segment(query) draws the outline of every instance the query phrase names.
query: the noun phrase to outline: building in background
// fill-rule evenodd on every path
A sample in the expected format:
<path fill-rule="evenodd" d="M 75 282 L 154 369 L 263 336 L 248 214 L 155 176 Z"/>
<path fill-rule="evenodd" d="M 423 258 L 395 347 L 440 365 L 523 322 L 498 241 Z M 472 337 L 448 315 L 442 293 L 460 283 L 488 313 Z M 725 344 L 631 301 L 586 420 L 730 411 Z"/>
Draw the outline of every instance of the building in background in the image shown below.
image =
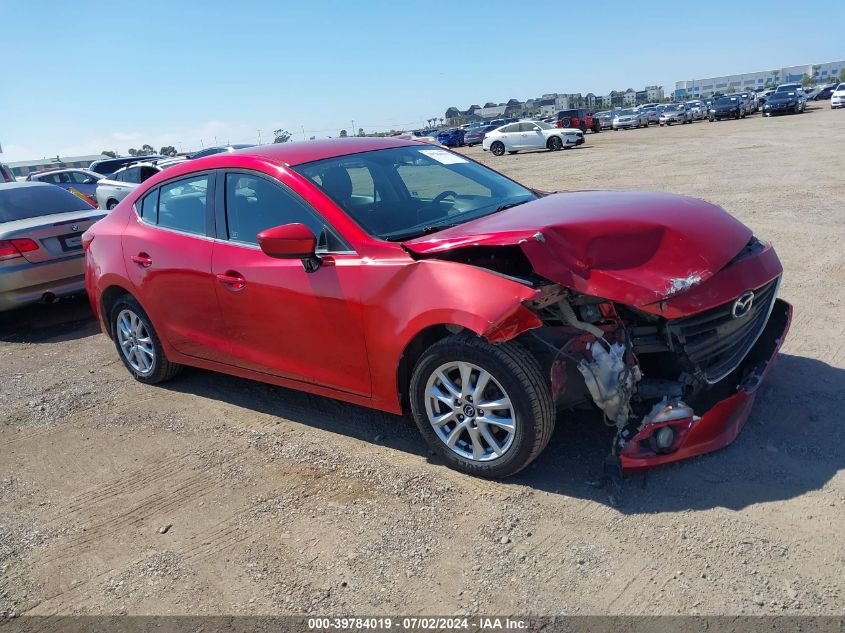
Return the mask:
<path fill-rule="evenodd" d="M 612 91 L 607 95 L 598 95 L 588 92 L 585 97 L 580 93 L 547 93 L 542 96 L 525 100 L 511 99 L 506 103 L 496 104 L 488 101 L 482 109 L 475 104 L 465 111 L 453 106 L 446 110 L 444 120 L 450 125 L 507 117 L 517 117 L 537 115 L 546 116 L 555 116 L 559 111 L 580 108 L 587 108 L 591 110 L 633 106 L 649 102 L 659 102 L 664 100 L 663 86 L 652 85 L 638 91 L 630 88 L 624 91 Z"/>
<path fill-rule="evenodd" d="M 10 162 L 8 165 L 15 177 L 25 177 L 29 174 L 48 169 L 73 168 L 86 168 L 95 161 L 108 158 L 110 157 L 103 155 L 89 155 L 87 156 L 73 156 L 65 157 L 45 158 L 39 160 Z"/>
<path fill-rule="evenodd" d="M 801 82 L 807 76 L 816 83 L 831 83 L 839 81 L 840 72 L 845 68 L 845 61 L 832 62 L 788 67 L 778 69 L 676 82 L 674 96 L 676 100 L 691 98 L 706 98 L 717 92 L 726 93 L 752 90 L 769 86 L 773 87 L 783 83 Z"/>

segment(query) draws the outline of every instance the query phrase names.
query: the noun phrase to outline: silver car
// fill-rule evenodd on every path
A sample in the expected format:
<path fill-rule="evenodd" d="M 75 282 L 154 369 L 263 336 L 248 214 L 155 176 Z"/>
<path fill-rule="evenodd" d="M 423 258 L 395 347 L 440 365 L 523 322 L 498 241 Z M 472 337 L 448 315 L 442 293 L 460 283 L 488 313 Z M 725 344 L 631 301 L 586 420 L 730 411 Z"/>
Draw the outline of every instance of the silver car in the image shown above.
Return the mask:
<path fill-rule="evenodd" d="M 693 119 L 692 110 L 687 108 L 683 102 L 678 104 L 671 104 L 666 106 L 660 115 L 659 120 L 660 127 L 665 125 L 669 126 L 675 123 L 692 123 Z"/>
<path fill-rule="evenodd" d="M 136 163 L 118 170 L 112 176 L 98 180 L 96 191 L 97 206 L 101 209 L 111 210 L 124 198 L 141 183 L 164 169 L 164 167 L 150 163 Z"/>
<path fill-rule="evenodd" d="M 105 215 L 102 211 L 94 209 L 82 199 L 59 187 L 41 182 L 0 183 L 0 312 L 40 301 L 51 302 L 61 297 L 80 293 L 85 289 L 82 233 Z"/>
<path fill-rule="evenodd" d="M 636 109 L 632 108 L 617 110 L 612 120 L 612 126 L 613 130 L 617 131 L 621 129 L 631 128 L 648 127 L 648 115 L 643 113 Z"/>

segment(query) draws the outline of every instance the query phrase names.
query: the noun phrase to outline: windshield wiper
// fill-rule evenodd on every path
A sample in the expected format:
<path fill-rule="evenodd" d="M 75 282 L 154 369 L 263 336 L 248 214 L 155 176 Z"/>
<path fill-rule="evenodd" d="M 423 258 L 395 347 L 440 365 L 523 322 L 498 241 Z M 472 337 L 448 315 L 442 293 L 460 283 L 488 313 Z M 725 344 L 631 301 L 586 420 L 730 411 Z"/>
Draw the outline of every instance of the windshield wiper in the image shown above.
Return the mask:
<path fill-rule="evenodd" d="M 446 223 L 442 224 L 430 225 L 403 232 L 388 234 L 383 237 L 392 241 L 399 241 L 413 238 L 443 230 L 456 226 L 461 223 Z"/>
<path fill-rule="evenodd" d="M 504 204 L 497 207 L 496 212 L 499 212 L 524 204 L 530 200 L 523 200 L 521 201 Z"/>

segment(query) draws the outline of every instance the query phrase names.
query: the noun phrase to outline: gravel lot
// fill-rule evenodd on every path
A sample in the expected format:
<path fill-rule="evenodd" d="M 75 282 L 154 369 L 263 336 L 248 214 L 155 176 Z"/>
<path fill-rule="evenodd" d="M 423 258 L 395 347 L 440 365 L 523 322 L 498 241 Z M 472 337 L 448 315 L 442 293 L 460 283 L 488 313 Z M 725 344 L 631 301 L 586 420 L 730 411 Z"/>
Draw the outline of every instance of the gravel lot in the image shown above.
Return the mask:
<path fill-rule="evenodd" d="M 777 246 L 786 270 L 781 293 L 796 306 L 791 335 L 746 427 L 735 443 L 723 451 L 627 479 L 623 505 L 611 508 L 604 493 L 589 486 L 610 443 L 607 430 L 587 419 L 561 420 L 549 447 L 528 471 L 507 482 L 489 482 L 454 473 L 432 460 L 410 421 L 317 397 L 193 369 L 165 387 L 147 387 L 131 380 L 81 299 L 0 316 L 0 614 L 458 614 L 462 613 L 583 614 L 845 614 L 845 304 L 845 153 L 845 113 L 823 107 L 795 116 L 590 134 L 581 149 L 491 157 L 476 147 L 462 151 L 533 187 L 548 189 L 656 189 L 697 196 L 719 203 Z"/>

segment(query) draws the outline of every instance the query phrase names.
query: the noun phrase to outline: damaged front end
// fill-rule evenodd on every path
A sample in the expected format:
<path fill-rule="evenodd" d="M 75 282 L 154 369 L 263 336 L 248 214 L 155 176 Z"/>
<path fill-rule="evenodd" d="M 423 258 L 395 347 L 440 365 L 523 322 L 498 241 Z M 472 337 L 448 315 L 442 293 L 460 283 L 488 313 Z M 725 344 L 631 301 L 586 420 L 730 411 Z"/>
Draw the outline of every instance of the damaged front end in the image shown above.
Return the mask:
<path fill-rule="evenodd" d="M 542 320 L 544 326 L 524 334 L 525 339 L 546 362 L 554 396 L 560 408 L 571 408 L 590 401 L 602 411 L 606 423 L 616 429 L 609 457 L 605 464 L 605 475 L 611 477 L 701 454 L 726 446 L 735 438 L 747 418 L 757 390 L 783 342 L 791 320 L 791 306 L 777 297 L 778 277 L 727 302 L 688 316 L 669 319 L 633 307 L 579 294 L 557 285 L 545 288 L 541 297 L 524 304 Z"/>

